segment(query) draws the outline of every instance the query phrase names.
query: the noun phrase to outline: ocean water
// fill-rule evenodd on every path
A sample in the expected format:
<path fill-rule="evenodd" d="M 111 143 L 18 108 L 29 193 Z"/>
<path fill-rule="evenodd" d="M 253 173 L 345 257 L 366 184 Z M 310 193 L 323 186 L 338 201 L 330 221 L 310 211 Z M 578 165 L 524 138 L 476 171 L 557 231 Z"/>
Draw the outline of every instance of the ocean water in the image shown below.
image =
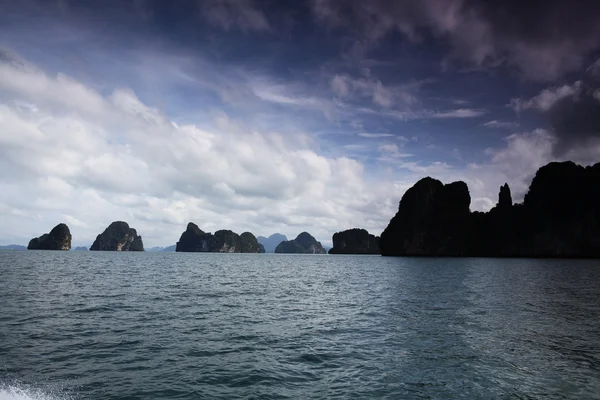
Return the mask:
<path fill-rule="evenodd" d="M 174 253 L 30 252 L 0 252 L 0 399 L 277 399 L 281 398 L 498 399 L 600 399 L 600 260 L 461 259 L 389 258 L 374 256 L 341 256 Z"/>

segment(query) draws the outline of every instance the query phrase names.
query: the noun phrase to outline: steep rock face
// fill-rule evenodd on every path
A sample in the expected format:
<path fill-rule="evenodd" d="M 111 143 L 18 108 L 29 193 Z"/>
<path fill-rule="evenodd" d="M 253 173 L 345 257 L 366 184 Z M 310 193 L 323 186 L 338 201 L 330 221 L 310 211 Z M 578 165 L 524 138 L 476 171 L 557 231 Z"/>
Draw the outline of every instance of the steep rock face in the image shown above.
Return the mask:
<path fill-rule="evenodd" d="M 190 222 L 187 226 L 186 231 L 182 233 L 180 239 L 176 245 L 175 251 L 180 252 L 216 252 L 239 253 L 259 253 L 261 249 L 255 236 L 249 232 L 244 232 L 241 236 L 230 230 L 221 230 L 217 231 L 213 234 L 204 232 L 195 224 Z"/>
<path fill-rule="evenodd" d="M 286 236 L 278 233 L 270 235 L 267 239 L 267 237 L 259 236 L 257 238 L 258 242 L 264 246 L 265 252 L 273 253 L 278 245 L 282 242 L 288 240 Z"/>
<path fill-rule="evenodd" d="M 290 253 L 313 254 L 326 254 L 325 250 L 322 246 L 320 242 L 316 241 L 316 239 L 307 232 L 301 232 L 294 240 L 286 241 L 281 242 L 275 249 L 275 253 Z"/>
<path fill-rule="evenodd" d="M 103 233 L 99 234 L 90 248 L 90 251 L 144 251 L 143 243 L 141 236 L 138 236 L 136 230 L 130 227 L 126 222 L 120 221 L 115 221 L 106 228 Z"/>
<path fill-rule="evenodd" d="M 355 228 L 340 232 L 335 233 L 332 238 L 334 247 L 329 250 L 329 254 L 380 254 L 379 243 L 379 237 L 374 236 L 364 229 L 359 229 Z"/>
<path fill-rule="evenodd" d="M 456 182 L 445 185 L 437 180 L 428 177 L 422 179 L 406 192 L 400 202 L 399 210 L 381 236 L 380 243 L 382 254 L 387 255 L 435 255 L 439 256 L 450 255 L 467 255 L 468 231 L 470 197 L 467 185 L 463 182 Z"/>
<path fill-rule="evenodd" d="M 381 239 L 382 255 L 419 255 L 436 256 L 441 255 L 511 257 L 600 257 L 600 163 L 586 168 L 570 162 L 554 162 L 540 168 L 533 179 L 522 204 L 513 204 L 508 184 L 502 186 L 499 193 L 498 204 L 487 213 L 477 212 L 470 213 L 466 207 L 469 189 L 456 187 L 453 195 L 445 196 L 440 208 L 440 184 L 430 182 L 423 185 L 421 181 L 407 191 L 401 200 L 399 210 L 382 235 Z"/>
<path fill-rule="evenodd" d="M 63 223 L 61 223 L 56 226 L 48 233 L 36 238 L 31 239 L 28 245 L 27 249 L 32 250 L 70 250 L 72 237 L 69 229 L 67 225 Z"/>
<path fill-rule="evenodd" d="M 245 232 L 240 235 L 241 243 L 241 253 L 264 253 L 264 247 L 258 243 L 257 239 L 251 232 Z M 260 250 L 262 246 L 262 251 Z"/>

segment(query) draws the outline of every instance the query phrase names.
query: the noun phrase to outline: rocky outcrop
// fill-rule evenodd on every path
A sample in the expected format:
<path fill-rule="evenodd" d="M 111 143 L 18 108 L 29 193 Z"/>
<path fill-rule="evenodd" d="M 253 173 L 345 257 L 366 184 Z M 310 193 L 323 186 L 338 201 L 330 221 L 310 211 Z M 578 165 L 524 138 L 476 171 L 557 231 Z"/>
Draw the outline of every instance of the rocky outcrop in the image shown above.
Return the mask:
<path fill-rule="evenodd" d="M 251 232 L 245 232 L 240 235 L 241 245 L 241 253 L 264 253 L 264 247 L 258 243 L 257 239 Z"/>
<path fill-rule="evenodd" d="M 382 255 L 465 256 L 517 257 L 600 257 L 600 163 L 586 168 L 570 162 L 554 162 L 538 169 L 522 204 L 513 204 L 509 186 L 505 183 L 500 190 L 497 205 L 488 212 L 469 212 L 470 199 L 467 186 L 461 182 L 444 185 L 431 178 L 422 179 L 404 194 L 397 213 L 381 236 Z"/>
<path fill-rule="evenodd" d="M 135 229 L 129 227 L 128 223 L 121 221 L 117 221 L 112 223 L 105 229 L 103 233 L 99 234 L 89 250 L 92 251 L 144 251 L 142 239 L 137 233 Z"/>
<path fill-rule="evenodd" d="M 382 234 L 380 242 L 382 254 L 387 255 L 452 255 L 459 256 L 467 254 L 468 237 L 468 231 L 465 227 L 470 215 L 470 197 L 467 185 L 463 182 L 456 182 L 445 185 L 438 180 L 428 177 L 422 179 L 406 192 L 401 200 L 398 211 Z"/>
<path fill-rule="evenodd" d="M 294 240 L 286 241 L 281 242 L 275 249 L 275 253 L 289 253 L 312 254 L 327 254 L 320 242 L 316 241 L 316 239 L 307 232 L 301 232 Z"/>
<path fill-rule="evenodd" d="M 27 248 L 29 250 L 71 250 L 71 241 L 72 237 L 69 229 L 67 225 L 63 223 L 61 223 L 56 226 L 48 233 L 36 238 L 31 239 Z"/>
<path fill-rule="evenodd" d="M 335 233 L 332 238 L 334 247 L 329 250 L 329 254 L 380 254 L 379 243 L 379 237 L 374 236 L 364 229 L 359 229 L 355 228 L 340 232 Z"/>
<path fill-rule="evenodd" d="M 278 245 L 282 242 L 288 240 L 286 236 L 278 233 L 270 235 L 267 239 L 267 237 L 259 236 L 257 238 L 258 242 L 264 246 L 265 252 L 269 253 L 273 253 Z"/>
<path fill-rule="evenodd" d="M 230 230 L 221 230 L 217 231 L 213 234 L 204 232 L 195 224 L 190 222 L 187 226 L 186 231 L 182 233 L 179 241 L 177 242 L 175 251 L 180 252 L 217 252 L 240 253 L 260 253 L 261 248 L 255 236 L 249 232 L 244 232 L 241 236 Z"/>

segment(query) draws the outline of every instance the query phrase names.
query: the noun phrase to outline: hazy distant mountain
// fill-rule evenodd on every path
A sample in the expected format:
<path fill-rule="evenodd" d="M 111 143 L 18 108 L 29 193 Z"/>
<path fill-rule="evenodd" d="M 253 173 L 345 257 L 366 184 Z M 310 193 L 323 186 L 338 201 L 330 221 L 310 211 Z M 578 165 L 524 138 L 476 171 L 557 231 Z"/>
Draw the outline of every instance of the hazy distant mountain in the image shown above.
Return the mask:
<path fill-rule="evenodd" d="M 145 249 L 145 251 L 150 252 L 160 252 L 164 251 L 164 248 L 162 247 L 157 246 L 147 249 Z"/>
<path fill-rule="evenodd" d="M 278 233 L 275 233 L 267 238 L 262 236 L 257 237 L 258 242 L 264 246 L 265 252 L 269 253 L 273 253 L 278 245 L 282 242 L 288 240 L 286 236 Z"/>
<path fill-rule="evenodd" d="M 175 252 L 176 248 L 176 245 L 172 245 L 167 247 L 166 247 L 161 251 L 166 252 Z"/>
<path fill-rule="evenodd" d="M 16 251 L 26 250 L 26 247 L 21 245 L 11 244 L 9 245 L 4 245 L 0 246 L 0 250 L 18 250 Z"/>
<path fill-rule="evenodd" d="M 88 251 L 88 248 L 84 246 L 78 246 L 74 248 L 73 251 Z"/>

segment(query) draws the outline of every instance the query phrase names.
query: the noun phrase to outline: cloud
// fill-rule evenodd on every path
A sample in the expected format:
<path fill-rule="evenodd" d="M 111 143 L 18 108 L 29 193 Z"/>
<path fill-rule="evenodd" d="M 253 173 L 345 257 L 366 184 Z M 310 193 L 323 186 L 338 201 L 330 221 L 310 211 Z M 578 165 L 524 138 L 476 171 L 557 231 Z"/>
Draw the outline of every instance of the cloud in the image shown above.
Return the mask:
<path fill-rule="evenodd" d="M 362 137 L 369 138 L 380 138 L 391 137 L 395 136 L 394 134 L 386 133 L 360 133 L 357 135 Z"/>
<path fill-rule="evenodd" d="M 430 117 L 433 118 L 473 118 L 481 116 L 486 114 L 487 112 L 486 110 L 476 109 L 466 109 L 458 109 L 446 111 L 436 112 L 431 113 Z"/>
<path fill-rule="evenodd" d="M 501 121 L 496 120 L 492 120 L 482 124 L 483 127 L 492 128 L 511 129 L 519 127 L 519 124 L 515 122 Z"/>
<path fill-rule="evenodd" d="M 331 88 L 335 95 L 345 99 L 352 98 L 355 94 L 360 97 L 366 97 L 371 99 L 372 103 L 385 108 L 390 108 L 397 106 L 402 108 L 410 106 L 418 102 L 414 92 L 418 89 L 419 85 L 414 83 L 398 86 L 385 86 L 382 81 L 371 78 L 369 73 L 368 77 L 353 78 L 348 75 L 342 75 L 336 74 L 331 80 L 330 84 Z"/>
<path fill-rule="evenodd" d="M 271 31 L 271 26 L 267 18 L 263 12 L 258 9 L 252 0 L 206 0 L 200 2 L 203 15 L 206 20 L 211 24 L 226 30 L 237 28 L 243 31 Z"/>
<path fill-rule="evenodd" d="M 515 0 L 496 2 L 453 0 L 426 0 L 418 2 L 404 1 L 349 1 L 344 3 L 333 0 L 312 1 L 313 14 L 318 22 L 332 29 L 344 29 L 361 34 L 355 36 L 355 43 L 361 50 L 357 53 L 361 58 L 369 48 L 375 47 L 395 32 L 399 32 L 414 44 L 425 43 L 427 35 L 422 33 L 424 27 L 436 37 L 447 40 L 451 49 L 450 57 L 476 66 L 491 67 L 502 65 L 514 67 L 527 79 L 544 81 L 553 80 L 568 72 L 578 69 L 588 55 L 600 45 L 596 38 L 600 36 L 600 26 L 597 22 L 600 15 L 600 6 L 594 2 L 576 2 L 544 1 L 523 2 Z"/>
<path fill-rule="evenodd" d="M 571 85 L 567 84 L 557 87 L 553 87 L 542 90 L 539 94 L 527 100 L 516 98 L 511 99 L 509 106 L 517 112 L 520 112 L 527 109 L 535 109 L 543 111 L 549 110 L 555 103 L 564 98 L 578 94 L 580 92 L 582 83 L 581 81 L 577 81 Z"/>
<path fill-rule="evenodd" d="M 306 229 L 327 242 L 332 233 L 345 227 L 362 226 L 377 233 L 384 227 L 395 206 L 383 207 L 381 202 L 394 197 L 394 186 L 367 176 L 361 163 L 345 157 L 327 158 L 312 148 L 310 140 L 301 141 L 298 134 L 290 138 L 276 131 L 265 132 L 250 130 L 224 113 L 215 113 L 213 122 L 202 128 L 192 124 L 174 123 L 158 109 L 147 105 L 130 89 L 115 89 L 111 94 L 101 95 L 80 82 L 63 75 L 52 76 L 38 69 L 23 69 L 5 62 L 1 64 L 0 87 L 10 89 L 9 98 L 0 101 L 0 166 L 11 173 L 0 176 L 3 189 L 0 198 L 2 217 L 1 237 L 26 239 L 40 234 L 40 226 L 52 226 L 61 221 L 69 222 L 77 243 L 87 244 L 113 220 L 126 220 L 140 232 L 148 245 L 162 245 L 175 242 L 188 221 L 195 221 L 205 230 L 230 229 L 266 234 L 278 231 L 293 236 Z M 73 94 L 73 98 L 60 98 L 57 94 Z"/>

